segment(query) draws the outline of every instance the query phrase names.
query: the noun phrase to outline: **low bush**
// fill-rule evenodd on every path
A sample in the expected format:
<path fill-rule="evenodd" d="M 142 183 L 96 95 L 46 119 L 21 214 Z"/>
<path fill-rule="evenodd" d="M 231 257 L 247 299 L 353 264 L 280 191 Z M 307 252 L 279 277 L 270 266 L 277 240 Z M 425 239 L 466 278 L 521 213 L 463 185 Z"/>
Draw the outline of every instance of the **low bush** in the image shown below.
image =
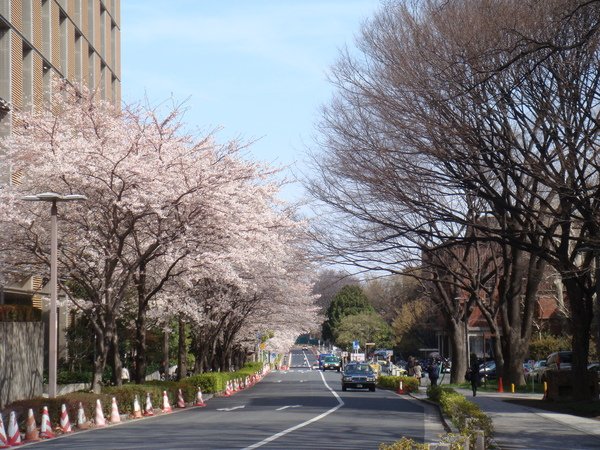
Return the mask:
<path fill-rule="evenodd" d="M 393 443 L 389 444 L 383 443 L 379 445 L 379 450 L 427 450 L 430 448 L 428 444 L 421 444 L 409 438 L 403 437 L 402 439 Z"/>
<path fill-rule="evenodd" d="M 64 384 L 87 383 L 91 383 L 93 374 L 90 372 L 82 372 L 62 371 L 57 372 L 57 384 Z"/>
<path fill-rule="evenodd" d="M 172 390 L 160 385 L 149 382 L 146 384 L 126 384 L 118 387 L 114 386 L 106 387 L 102 389 L 102 393 L 111 397 L 115 397 L 121 413 L 133 413 L 133 406 L 136 394 L 141 408 L 144 411 L 147 394 L 150 394 L 151 401 L 154 408 L 161 408 L 163 404 L 163 392 L 165 389 L 168 393 L 169 401 L 172 402 L 176 399 L 176 394 L 173 394 Z"/>
<path fill-rule="evenodd" d="M 377 382 L 378 387 L 385 389 L 397 390 L 399 386 L 401 380 L 403 384 L 403 389 L 407 392 L 413 392 L 418 391 L 419 384 L 419 380 L 413 377 L 403 376 L 390 376 L 380 375 Z"/>
<path fill-rule="evenodd" d="M 474 445 L 475 430 L 481 430 L 485 433 L 486 444 L 489 445 L 493 434 L 493 427 L 491 419 L 474 403 L 468 400 L 462 395 L 450 388 L 435 386 L 430 386 L 427 391 L 429 398 L 433 401 L 439 403 L 443 413 L 447 416 L 458 430 L 461 435 L 468 436 Z"/>

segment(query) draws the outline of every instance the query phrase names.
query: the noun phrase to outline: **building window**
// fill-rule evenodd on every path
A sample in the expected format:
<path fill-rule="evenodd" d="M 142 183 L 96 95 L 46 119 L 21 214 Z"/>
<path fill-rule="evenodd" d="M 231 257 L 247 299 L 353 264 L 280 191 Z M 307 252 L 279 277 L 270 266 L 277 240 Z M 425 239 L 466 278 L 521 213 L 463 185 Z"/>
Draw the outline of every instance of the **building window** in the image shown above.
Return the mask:
<path fill-rule="evenodd" d="M 50 0 L 42 0 L 42 50 L 43 54 L 46 58 L 50 59 L 51 51 L 51 23 Z"/>
<path fill-rule="evenodd" d="M 81 29 L 82 25 L 81 22 L 82 18 L 81 13 L 81 0 L 72 0 L 74 4 L 74 15 L 73 20 L 76 25 Z"/>
<path fill-rule="evenodd" d="M 60 56 L 61 72 L 64 78 L 69 78 L 68 69 L 68 23 L 66 15 L 61 11 L 59 18 L 60 38 Z"/>
<path fill-rule="evenodd" d="M 78 84 L 83 82 L 82 65 L 83 67 L 82 50 L 82 35 L 77 31 L 75 32 L 74 53 L 74 78 Z"/>
<path fill-rule="evenodd" d="M 25 109 L 31 109 L 33 105 L 33 52 L 31 47 L 24 43 L 23 46 L 23 54 L 22 58 L 23 70 L 23 105 Z"/>
<path fill-rule="evenodd" d="M 103 62 L 101 65 L 101 70 L 100 74 L 101 78 L 100 83 L 100 87 L 101 99 L 106 100 L 107 96 L 107 91 L 106 87 L 107 83 L 107 79 L 106 75 L 107 69 L 106 65 Z"/>
<path fill-rule="evenodd" d="M 94 19 L 94 6 L 95 0 L 87 0 L 88 4 L 87 10 L 88 20 L 88 28 L 87 33 L 88 39 L 91 45 L 94 45 L 94 34 L 95 24 L 96 26 Z"/>
<path fill-rule="evenodd" d="M 88 88 L 92 91 L 95 87 L 95 62 L 94 51 L 91 49 L 89 49 L 88 54 L 88 69 L 87 80 Z"/>
<path fill-rule="evenodd" d="M 101 3 L 100 10 L 100 49 L 99 51 L 102 58 L 106 60 L 106 18 L 107 14 L 106 10 Z"/>
<path fill-rule="evenodd" d="M 51 104 L 51 96 L 52 70 L 50 64 L 44 60 L 42 64 L 43 66 L 43 79 L 42 77 L 43 85 L 43 97 L 46 104 Z"/>

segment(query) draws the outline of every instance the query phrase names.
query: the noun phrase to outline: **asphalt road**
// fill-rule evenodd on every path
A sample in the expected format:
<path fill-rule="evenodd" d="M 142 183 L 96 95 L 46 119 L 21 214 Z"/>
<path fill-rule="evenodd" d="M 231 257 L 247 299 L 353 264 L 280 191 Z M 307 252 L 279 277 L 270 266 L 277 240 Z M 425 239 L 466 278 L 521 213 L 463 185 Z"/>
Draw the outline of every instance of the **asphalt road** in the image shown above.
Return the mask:
<path fill-rule="evenodd" d="M 32 450 L 51 449 L 232 449 L 377 449 L 381 442 L 392 442 L 406 436 L 421 442 L 434 440 L 437 435 L 443 432 L 435 411 L 418 401 L 385 390 L 369 391 L 341 391 L 340 374 L 336 372 L 323 372 L 310 369 L 315 357 L 312 353 L 295 350 L 291 355 L 290 371 L 274 371 L 253 387 L 228 397 L 217 397 L 210 399 L 205 408 L 188 408 L 171 414 L 125 422 L 116 426 L 77 433 L 56 439 L 28 445 Z"/>

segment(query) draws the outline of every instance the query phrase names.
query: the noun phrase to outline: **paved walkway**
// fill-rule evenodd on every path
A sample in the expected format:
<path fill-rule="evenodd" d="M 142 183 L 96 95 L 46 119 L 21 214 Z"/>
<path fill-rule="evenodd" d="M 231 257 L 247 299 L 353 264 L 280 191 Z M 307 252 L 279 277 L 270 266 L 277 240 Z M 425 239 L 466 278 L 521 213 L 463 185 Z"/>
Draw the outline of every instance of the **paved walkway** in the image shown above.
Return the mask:
<path fill-rule="evenodd" d="M 488 392 L 478 392 L 476 397 L 472 397 L 471 391 L 463 389 L 456 390 L 475 403 L 492 419 L 495 431 L 494 441 L 502 450 L 518 449 L 541 450 L 569 450 L 600 449 L 600 421 L 565 414 L 557 413 L 520 405 L 505 401 L 511 398 L 540 399 L 542 394 L 520 394 Z M 421 388 L 416 396 L 426 399 L 425 388 Z"/>

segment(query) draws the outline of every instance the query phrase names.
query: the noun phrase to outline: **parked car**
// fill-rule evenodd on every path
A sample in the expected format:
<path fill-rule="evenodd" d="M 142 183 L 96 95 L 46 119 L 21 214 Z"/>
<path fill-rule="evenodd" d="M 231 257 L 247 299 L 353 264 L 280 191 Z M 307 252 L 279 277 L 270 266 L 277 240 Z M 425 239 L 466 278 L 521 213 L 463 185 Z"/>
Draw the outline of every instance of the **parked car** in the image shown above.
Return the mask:
<path fill-rule="evenodd" d="M 494 361 L 488 361 L 480 365 L 479 370 L 479 374 L 481 379 L 495 379 L 497 374 L 496 373 L 496 362 Z"/>
<path fill-rule="evenodd" d="M 336 370 L 339 372 L 341 369 L 341 359 L 336 356 L 326 356 L 322 362 L 321 367 L 323 371 L 328 370 Z"/>
<path fill-rule="evenodd" d="M 525 378 L 527 382 L 533 381 L 537 383 L 541 382 L 543 372 L 547 369 L 547 360 L 543 359 L 535 362 L 532 369 L 527 373 L 525 374 Z"/>
<path fill-rule="evenodd" d="M 547 359 L 547 370 L 571 370 L 572 358 L 572 351 L 558 351 L 560 352 L 555 352 L 549 355 Z"/>
<path fill-rule="evenodd" d="M 354 364 L 347 364 L 342 375 L 342 390 L 345 391 L 349 388 L 360 389 L 368 389 L 373 392 L 376 390 L 376 374 L 368 363 L 358 363 Z"/>

